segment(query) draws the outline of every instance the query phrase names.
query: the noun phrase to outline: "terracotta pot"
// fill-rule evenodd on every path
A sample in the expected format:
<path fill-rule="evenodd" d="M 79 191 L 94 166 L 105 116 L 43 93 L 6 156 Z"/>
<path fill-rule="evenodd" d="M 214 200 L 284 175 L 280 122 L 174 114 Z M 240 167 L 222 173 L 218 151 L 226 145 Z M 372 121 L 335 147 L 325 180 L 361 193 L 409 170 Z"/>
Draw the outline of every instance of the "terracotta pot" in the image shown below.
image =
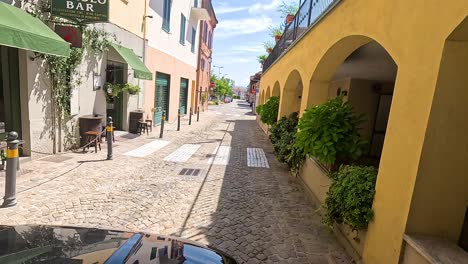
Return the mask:
<path fill-rule="evenodd" d="M 269 48 L 265 50 L 268 52 L 266 53 L 271 54 L 273 50 L 272 48 Z"/>
<path fill-rule="evenodd" d="M 278 42 L 280 41 L 282 36 L 280 35 L 276 35 L 275 37 L 275 41 Z"/>
<path fill-rule="evenodd" d="M 286 17 L 286 23 L 289 24 L 293 22 L 294 21 L 294 17 L 296 17 L 292 14 L 288 14 Z"/>

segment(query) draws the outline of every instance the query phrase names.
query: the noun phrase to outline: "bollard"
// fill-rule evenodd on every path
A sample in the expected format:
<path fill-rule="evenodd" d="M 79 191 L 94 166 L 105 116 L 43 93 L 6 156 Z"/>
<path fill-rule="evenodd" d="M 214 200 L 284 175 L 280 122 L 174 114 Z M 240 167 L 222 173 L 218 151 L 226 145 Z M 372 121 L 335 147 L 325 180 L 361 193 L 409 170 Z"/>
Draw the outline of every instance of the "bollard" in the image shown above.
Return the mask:
<path fill-rule="evenodd" d="M 191 125 L 192 121 L 192 116 L 193 112 L 191 107 L 190 109 L 189 121 L 189 125 Z"/>
<path fill-rule="evenodd" d="M 108 152 L 107 156 L 107 160 L 112 160 L 113 158 L 113 124 L 112 117 L 109 116 L 107 121 L 106 134 L 107 148 Z"/>
<path fill-rule="evenodd" d="M 181 113 L 179 108 L 178 112 L 177 131 L 180 131 L 180 123 Z"/>
<path fill-rule="evenodd" d="M 200 106 L 198 106 L 197 113 L 197 122 L 199 122 L 200 114 Z"/>
<path fill-rule="evenodd" d="M 161 123 L 161 125 L 160 138 L 163 138 L 164 130 L 164 126 L 166 117 L 166 113 L 167 112 L 163 111 Z"/>
<path fill-rule="evenodd" d="M 17 171 L 19 160 L 18 143 L 19 145 L 18 134 L 15 132 L 9 132 L 7 139 L 7 144 L 6 159 L 7 157 L 6 174 L 5 194 L 4 201 L 2 207 L 11 207 L 17 205 L 16 194 L 16 181 Z"/>

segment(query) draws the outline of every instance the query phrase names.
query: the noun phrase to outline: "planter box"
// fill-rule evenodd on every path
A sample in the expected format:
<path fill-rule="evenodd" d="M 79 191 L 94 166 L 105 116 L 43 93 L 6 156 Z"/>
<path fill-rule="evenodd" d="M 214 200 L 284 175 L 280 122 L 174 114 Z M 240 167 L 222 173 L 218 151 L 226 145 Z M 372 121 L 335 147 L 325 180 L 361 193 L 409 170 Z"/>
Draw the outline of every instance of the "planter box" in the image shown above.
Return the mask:
<path fill-rule="evenodd" d="M 314 160 L 310 158 L 307 158 L 304 164 L 300 177 L 304 187 L 313 201 L 318 204 L 324 204 L 331 181 L 323 167 Z M 362 229 L 358 232 L 354 231 L 347 225 L 335 225 L 334 232 L 338 240 L 357 263 L 361 263 L 361 257 L 363 252 L 367 231 Z M 322 209 L 320 213 L 323 213 Z"/>

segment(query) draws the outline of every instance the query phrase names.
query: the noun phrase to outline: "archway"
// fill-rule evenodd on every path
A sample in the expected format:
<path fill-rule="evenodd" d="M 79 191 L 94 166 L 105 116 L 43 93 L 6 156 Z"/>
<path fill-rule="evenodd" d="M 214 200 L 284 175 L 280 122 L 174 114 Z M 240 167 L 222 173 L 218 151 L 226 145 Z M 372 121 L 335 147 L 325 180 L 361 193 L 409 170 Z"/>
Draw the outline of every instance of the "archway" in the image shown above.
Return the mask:
<path fill-rule="evenodd" d="M 265 91 L 263 90 L 260 92 L 259 101 L 257 105 L 259 106 L 264 104 L 265 102 Z"/>
<path fill-rule="evenodd" d="M 269 85 L 266 91 L 265 98 L 265 102 L 263 103 L 266 103 L 271 97 L 271 90 Z"/>
<path fill-rule="evenodd" d="M 434 236 L 443 238 L 453 242 L 468 251 L 468 184 L 467 177 L 468 166 L 467 162 L 468 152 L 468 125 L 466 121 L 468 116 L 468 75 L 466 71 L 468 67 L 468 16 L 447 38 L 444 47 L 437 81 L 420 161 L 407 224 L 406 233 Z"/>
<path fill-rule="evenodd" d="M 272 96 L 276 96 L 280 97 L 280 85 L 278 81 L 276 81 L 273 88 L 272 92 Z"/>
<path fill-rule="evenodd" d="M 389 119 L 394 87 L 398 69 L 397 65 L 385 48 L 375 41 L 369 38 L 361 36 L 352 36 L 343 39 L 333 46 L 324 56 L 317 67 L 310 82 L 310 88 L 307 100 L 307 106 L 309 107 L 323 103 L 338 96 L 342 96 L 354 109 L 357 114 L 365 115 L 365 121 L 361 127 L 361 134 L 369 143 L 369 147 L 364 156 L 365 163 L 378 167 L 383 149 L 387 125 Z"/>
<path fill-rule="evenodd" d="M 284 86 L 282 95 L 280 99 L 280 104 L 279 117 L 288 116 L 294 112 L 299 112 L 301 107 L 301 102 L 303 90 L 303 83 L 300 74 L 297 70 L 293 70 L 289 75 Z"/>

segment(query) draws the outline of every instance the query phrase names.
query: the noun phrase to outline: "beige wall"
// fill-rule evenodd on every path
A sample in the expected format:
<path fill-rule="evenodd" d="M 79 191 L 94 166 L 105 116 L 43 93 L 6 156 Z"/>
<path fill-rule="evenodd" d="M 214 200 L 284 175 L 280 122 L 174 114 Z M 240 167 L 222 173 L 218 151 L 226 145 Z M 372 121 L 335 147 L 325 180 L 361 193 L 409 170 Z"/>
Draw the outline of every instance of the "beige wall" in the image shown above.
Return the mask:
<path fill-rule="evenodd" d="M 179 107 L 180 85 L 181 78 L 189 79 L 188 101 L 187 106 L 192 107 L 192 101 L 191 96 L 193 87 L 191 85 L 193 81 L 196 81 L 196 70 L 194 67 L 183 62 L 170 55 L 153 48 L 149 47 L 147 51 L 147 63 L 148 67 L 155 77 L 155 72 L 160 72 L 171 76 L 170 81 L 169 123 L 176 121 Z M 151 109 L 154 107 L 155 101 L 155 78 L 151 81 L 146 81 L 145 108 L 146 116 L 153 120 Z"/>
<path fill-rule="evenodd" d="M 127 30 L 132 33 L 142 38 L 143 36 L 143 20 L 145 8 L 145 4 L 150 0 L 110 0 L 110 11 L 109 9 L 110 16 L 109 21 L 115 24 L 122 28 Z"/>

